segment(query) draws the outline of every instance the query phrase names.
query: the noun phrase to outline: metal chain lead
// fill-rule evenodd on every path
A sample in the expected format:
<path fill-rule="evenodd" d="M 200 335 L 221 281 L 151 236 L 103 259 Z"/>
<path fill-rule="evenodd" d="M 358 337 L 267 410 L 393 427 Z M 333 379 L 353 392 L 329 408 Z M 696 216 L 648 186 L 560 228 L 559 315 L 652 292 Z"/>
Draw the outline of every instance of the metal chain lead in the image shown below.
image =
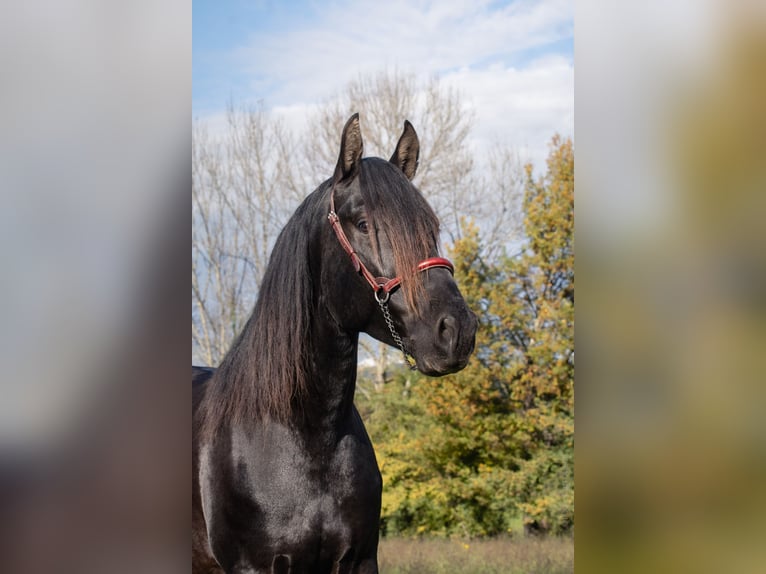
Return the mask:
<path fill-rule="evenodd" d="M 396 330 L 387 303 L 388 297 L 383 300 L 379 299 L 376 293 L 376 299 L 378 302 L 384 317 L 384 319 L 391 333 L 394 340 L 400 349 L 404 358 L 405 362 L 408 366 L 410 370 L 416 370 L 416 366 L 412 361 L 409 354 L 406 349 L 403 341 Z"/>

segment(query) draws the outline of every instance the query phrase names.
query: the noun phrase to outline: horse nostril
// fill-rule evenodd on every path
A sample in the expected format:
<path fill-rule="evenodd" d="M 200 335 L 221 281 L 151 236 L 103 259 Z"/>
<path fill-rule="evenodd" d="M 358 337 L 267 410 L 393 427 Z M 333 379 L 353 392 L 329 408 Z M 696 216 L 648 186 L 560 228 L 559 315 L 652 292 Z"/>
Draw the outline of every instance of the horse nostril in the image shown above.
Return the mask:
<path fill-rule="evenodd" d="M 457 321 L 452 315 L 444 315 L 438 322 L 438 340 L 441 342 L 450 350 L 454 348 L 456 340 L 457 328 Z"/>

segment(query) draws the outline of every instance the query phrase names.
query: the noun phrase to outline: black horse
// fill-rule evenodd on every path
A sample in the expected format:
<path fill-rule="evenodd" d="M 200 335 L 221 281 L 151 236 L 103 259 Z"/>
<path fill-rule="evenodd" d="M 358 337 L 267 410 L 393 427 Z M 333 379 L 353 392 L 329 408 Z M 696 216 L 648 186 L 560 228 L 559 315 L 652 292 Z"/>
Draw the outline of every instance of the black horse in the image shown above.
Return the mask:
<path fill-rule="evenodd" d="M 451 262 L 438 256 L 438 220 L 420 192 L 410 183 L 418 166 L 419 140 L 408 121 L 391 159 L 362 158 L 363 146 L 357 114 L 344 127 L 335 174 L 304 200 L 281 233 L 275 245 L 252 316 L 217 370 L 193 367 L 193 485 L 192 528 L 193 572 L 377 572 L 377 553 L 382 483 L 373 448 L 354 404 L 359 332 L 364 332 L 403 351 L 422 373 L 437 377 L 463 369 L 472 353 L 477 323 L 453 280 Z"/>

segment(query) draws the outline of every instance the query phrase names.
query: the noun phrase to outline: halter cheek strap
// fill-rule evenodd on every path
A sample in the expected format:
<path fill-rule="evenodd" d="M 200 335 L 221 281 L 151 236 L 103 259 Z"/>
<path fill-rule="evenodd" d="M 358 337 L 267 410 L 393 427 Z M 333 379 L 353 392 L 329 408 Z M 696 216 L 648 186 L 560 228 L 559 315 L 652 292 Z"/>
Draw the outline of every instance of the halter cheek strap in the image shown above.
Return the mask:
<path fill-rule="evenodd" d="M 355 251 L 342 228 L 340 220 L 335 211 L 334 200 L 334 185 L 330 197 L 330 210 L 328 218 L 341 246 L 349 256 L 356 272 L 361 274 L 373 290 L 377 301 L 387 302 L 391 292 L 401 285 L 401 277 L 388 278 L 384 277 L 376 277 L 368 270 Z M 454 275 L 454 268 L 451 262 L 445 258 L 439 257 L 433 257 L 424 260 L 417 265 L 417 272 L 423 272 L 435 268 L 444 268 Z"/>

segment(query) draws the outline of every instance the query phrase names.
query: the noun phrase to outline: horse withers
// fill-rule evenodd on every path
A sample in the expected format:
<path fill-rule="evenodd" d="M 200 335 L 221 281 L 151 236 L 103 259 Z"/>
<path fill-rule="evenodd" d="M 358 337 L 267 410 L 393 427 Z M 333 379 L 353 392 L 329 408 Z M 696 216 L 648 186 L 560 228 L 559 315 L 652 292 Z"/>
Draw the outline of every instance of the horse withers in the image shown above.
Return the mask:
<path fill-rule="evenodd" d="M 473 350 L 477 322 L 453 280 L 451 262 L 438 256 L 439 221 L 422 195 L 411 183 L 418 165 L 419 140 L 411 124 L 407 122 L 391 159 L 364 158 L 358 114 L 353 115 L 343 129 L 335 174 L 306 198 L 279 235 L 264 276 L 253 314 L 217 370 L 193 367 L 193 473 L 192 532 L 193 572 L 376 573 L 382 482 L 373 448 L 354 403 L 359 333 L 363 332 L 399 348 L 419 371 L 436 377 L 463 369 Z"/>

